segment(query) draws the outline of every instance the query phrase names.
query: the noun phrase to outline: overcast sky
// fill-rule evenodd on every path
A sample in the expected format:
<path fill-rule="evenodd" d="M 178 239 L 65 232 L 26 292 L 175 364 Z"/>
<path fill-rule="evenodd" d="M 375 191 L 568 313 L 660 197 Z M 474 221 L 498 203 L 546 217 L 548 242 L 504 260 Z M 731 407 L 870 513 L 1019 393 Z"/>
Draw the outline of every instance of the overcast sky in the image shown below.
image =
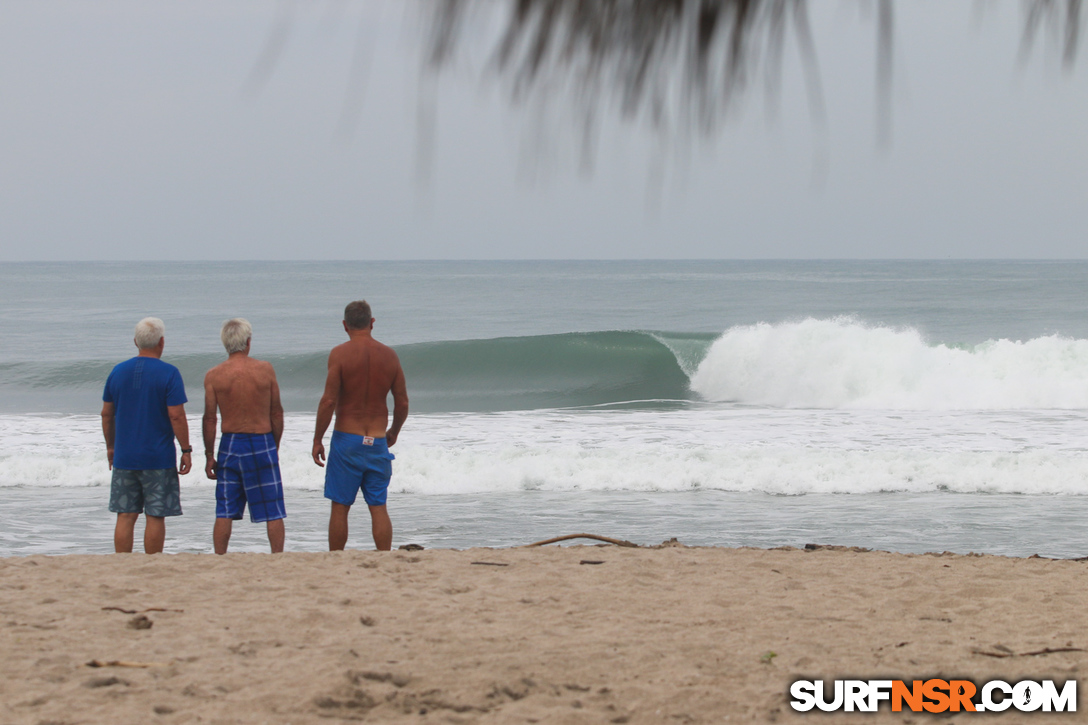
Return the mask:
<path fill-rule="evenodd" d="M 455 63 L 436 77 L 423 72 L 424 8 L 401 0 L 272 2 L 0 0 L 0 260 L 694 258 L 1082 258 L 1088 256 L 1088 96 L 1083 57 L 1063 71 L 1058 45 L 1043 35 L 1026 65 L 1018 62 L 1024 7 L 1017 1 L 917 0 L 896 3 L 892 140 L 885 150 L 876 143 L 876 43 L 871 1 L 821 0 L 810 5 L 827 123 L 813 122 L 795 38 L 787 38 L 778 116 L 770 114 L 759 82 L 718 134 L 689 142 L 605 112 L 600 118 L 591 171 L 583 168 L 574 113 L 564 93 L 512 105 L 506 80 L 487 63 L 495 38 L 495 19 L 478 13 Z M 286 40 L 274 65 L 262 65 L 271 40 Z"/>

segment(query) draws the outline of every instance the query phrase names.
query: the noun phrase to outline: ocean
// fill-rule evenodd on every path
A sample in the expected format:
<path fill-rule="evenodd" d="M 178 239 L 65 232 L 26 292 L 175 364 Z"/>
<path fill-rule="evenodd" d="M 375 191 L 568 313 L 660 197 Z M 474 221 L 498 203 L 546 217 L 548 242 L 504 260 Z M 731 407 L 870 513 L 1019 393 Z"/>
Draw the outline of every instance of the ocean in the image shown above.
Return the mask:
<path fill-rule="evenodd" d="M 943 551 L 1078 557 L 1088 550 L 1088 262 L 968 261 L 604 261 L 430 262 L 35 263 L 0 266 L 0 555 L 110 552 L 113 517 L 106 509 L 109 479 L 98 416 L 102 385 L 112 365 L 134 354 L 131 329 L 137 320 L 151 314 L 166 321 L 165 360 L 179 367 L 186 382 L 191 433 L 198 453 L 203 373 L 225 357 L 217 336 L 222 320 L 239 315 L 254 323 L 252 354 L 275 364 L 287 413 L 281 454 L 287 499 L 287 550 L 324 549 L 327 506 L 309 450 L 328 349 L 346 339 L 340 322 L 346 302 L 365 297 L 374 308 L 376 338 L 395 347 L 406 371 L 412 412 L 397 445 L 389 504 L 395 543 L 433 547 L 512 546 L 583 531 L 650 545 L 675 537 L 684 544 L 763 547 L 832 544 L 912 552 Z M 168 521 L 166 551 L 210 551 L 215 486 L 197 469 L 182 481 L 184 517 Z M 237 522 L 231 550 L 265 551 L 263 526 Z M 371 548 L 368 517 L 362 506 L 353 515 L 349 547 Z"/>

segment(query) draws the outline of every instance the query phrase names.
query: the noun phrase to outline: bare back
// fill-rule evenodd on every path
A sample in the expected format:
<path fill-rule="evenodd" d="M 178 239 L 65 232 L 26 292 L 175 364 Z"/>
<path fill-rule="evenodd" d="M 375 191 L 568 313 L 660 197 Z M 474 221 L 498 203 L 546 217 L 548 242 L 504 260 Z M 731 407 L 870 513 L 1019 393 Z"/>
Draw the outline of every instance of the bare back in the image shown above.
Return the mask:
<path fill-rule="evenodd" d="M 214 416 L 216 405 L 222 417 L 222 432 L 227 433 L 243 433 L 260 434 L 273 432 L 273 419 L 276 410 L 282 411 L 278 386 L 272 364 L 243 355 L 234 355 L 208 372 L 205 379 L 206 416 L 209 412 Z"/>
<path fill-rule="evenodd" d="M 327 397 L 335 396 L 336 404 L 335 430 L 358 435 L 377 437 L 386 437 L 389 415 L 386 396 L 392 391 L 395 399 L 406 398 L 404 377 L 397 354 L 391 348 L 367 336 L 357 336 L 333 349 L 329 358 L 329 373 L 325 393 Z"/>

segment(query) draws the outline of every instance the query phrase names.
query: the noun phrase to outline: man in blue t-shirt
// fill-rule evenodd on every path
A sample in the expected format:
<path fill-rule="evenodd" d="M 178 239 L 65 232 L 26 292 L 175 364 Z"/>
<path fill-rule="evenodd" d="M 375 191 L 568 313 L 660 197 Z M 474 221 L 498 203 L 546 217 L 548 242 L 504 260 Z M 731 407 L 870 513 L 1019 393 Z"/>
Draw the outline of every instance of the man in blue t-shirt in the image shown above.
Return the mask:
<path fill-rule="evenodd" d="M 187 474 L 191 468 L 191 451 L 184 405 L 187 400 L 181 375 L 176 367 L 160 360 L 164 347 L 164 324 L 160 319 L 148 317 L 136 325 L 134 341 L 139 351 L 137 356 L 116 366 L 107 379 L 103 395 L 102 424 L 112 476 L 109 510 L 118 514 L 114 540 L 116 553 L 132 553 L 134 528 L 140 513 L 145 513 L 144 549 L 147 554 L 162 553 L 165 536 L 165 517 L 182 515 L 178 474 Z M 181 466 L 176 465 L 175 436 L 181 445 Z"/>

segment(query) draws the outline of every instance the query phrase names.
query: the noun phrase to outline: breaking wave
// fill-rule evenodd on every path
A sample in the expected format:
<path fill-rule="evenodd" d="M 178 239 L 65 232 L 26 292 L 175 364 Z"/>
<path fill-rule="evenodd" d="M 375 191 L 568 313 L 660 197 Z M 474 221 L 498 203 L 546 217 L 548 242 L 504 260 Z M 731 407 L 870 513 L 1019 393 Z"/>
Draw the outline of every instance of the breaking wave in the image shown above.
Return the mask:
<path fill-rule="evenodd" d="M 691 379 L 691 389 L 705 400 L 769 407 L 842 409 L 985 410 L 1010 409 L 1088 409 L 1088 341 L 1052 335 L 1023 341 L 991 340 L 975 345 L 929 344 L 917 330 L 870 326 L 852 319 L 806 320 L 802 322 L 740 326 L 729 329 L 713 343 Z"/>

